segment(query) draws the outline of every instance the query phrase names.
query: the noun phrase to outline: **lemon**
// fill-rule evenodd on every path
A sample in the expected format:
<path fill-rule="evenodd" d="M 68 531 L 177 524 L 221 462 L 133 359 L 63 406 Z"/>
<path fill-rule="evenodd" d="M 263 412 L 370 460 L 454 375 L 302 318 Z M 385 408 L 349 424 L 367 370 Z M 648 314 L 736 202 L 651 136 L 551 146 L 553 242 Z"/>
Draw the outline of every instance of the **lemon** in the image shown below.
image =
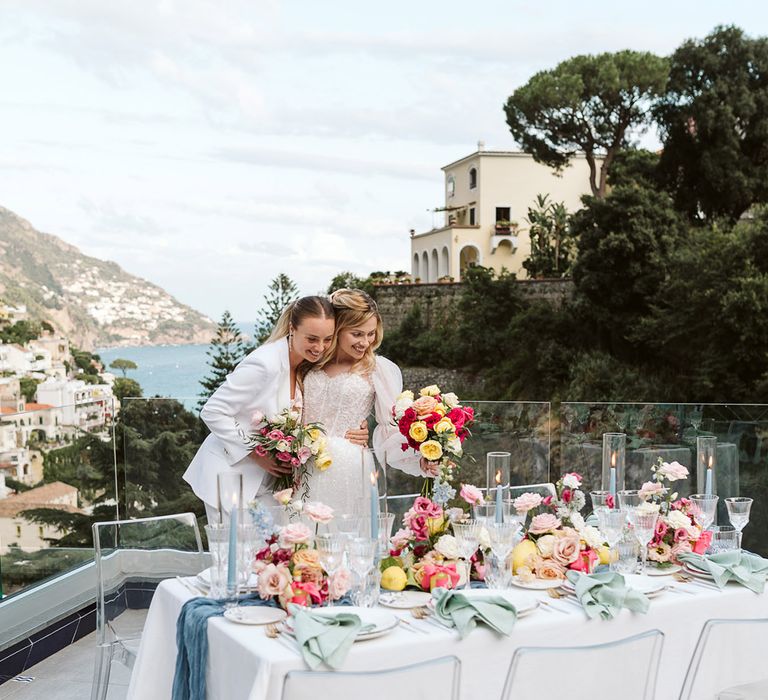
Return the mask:
<path fill-rule="evenodd" d="M 407 576 L 405 572 L 401 567 L 393 565 L 388 567 L 382 572 L 381 579 L 381 587 L 387 590 L 394 591 L 402 591 L 405 587 L 407 583 Z"/>
<path fill-rule="evenodd" d="M 617 553 L 615 550 L 612 555 L 609 547 L 602 545 L 598 550 L 599 559 L 599 563 L 605 565 L 610 564 L 612 560 L 615 561 L 617 560 Z"/>
<path fill-rule="evenodd" d="M 514 547 L 512 554 L 512 560 L 513 574 L 519 568 L 526 565 L 528 560 L 532 555 L 536 555 L 538 551 L 535 543 L 530 540 L 523 540 Z"/>

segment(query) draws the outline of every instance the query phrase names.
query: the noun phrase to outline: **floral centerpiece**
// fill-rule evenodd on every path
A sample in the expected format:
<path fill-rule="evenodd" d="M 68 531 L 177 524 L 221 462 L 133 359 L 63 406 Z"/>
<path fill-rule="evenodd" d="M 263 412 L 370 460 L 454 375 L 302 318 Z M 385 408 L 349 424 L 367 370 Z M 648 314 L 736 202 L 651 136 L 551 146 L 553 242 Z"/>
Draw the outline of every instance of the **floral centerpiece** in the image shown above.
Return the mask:
<path fill-rule="evenodd" d="M 454 588 L 465 583 L 465 568 L 459 558 L 459 547 L 451 531 L 451 524 L 467 518 L 463 508 L 447 508 L 426 497 L 421 496 L 416 498 L 413 505 L 403 517 L 403 526 L 390 540 L 390 556 L 381 561 L 380 566 L 382 573 L 395 566 L 405 573 L 404 585 L 430 591 L 437 587 Z M 472 556 L 472 578 L 482 579 L 484 574 L 481 551 Z M 490 545 L 486 542 L 481 542 L 481 549 Z"/>
<path fill-rule="evenodd" d="M 350 572 L 342 567 L 331 577 L 323 570 L 317 550 L 313 548 L 313 529 L 307 524 L 299 520 L 290 523 L 267 537 L 265 547 L 256 553 L 252 568 L 258 576 L 257 591 L 262 599 L 276 599 L 282 607 L 287 609 L 289 603 L 305 606 L 322 605 L 329 599 L 337 600 L 343 597 L 350 588 L 351 580 Z M 333 517 L 333 509 L 321 503 L 305 503 L 291 500 L 291 490 L 286 490 L 278 495 L 280 503 L 288 509 L 289 515 L 297 516 L 301 513 L 316 526 L 330 522 Z"/>
<path fill-rule="evenodd" d="M 431 385 L 421 389 L 417 399 L 412 391 L 403 391 L 397 398 L 392 411 L 393 417 L 404 440 L 402 447 L 403 451 L 414 450 L 427 460 L 439 463 L 439 469 L 434 479 L 432 498 L 443 506 L 456 494 L 451 485 L 458 468 L 458 461 L 463 455 L 463 443 L 471 434 L 469 429 L 474 420 L 474 409 L 462 406 L 454 392 L 443 393 L 437 385 Z"/>
<path fill-rule="evenodd" d="M 546 496 L 528 491 L 512 501 L 518 516 L 525 516 L 524 539 L 514 548 L 512 560 L 513 572 L 524 581 L 539 579 L 552 579 L 563 580 L 568 569 L 591 573 L 600 558 L 600 551 L 604 544 L 604 539 L 597 528 L 587 525 L 580 512 L 587 501 L 581 488 L 582 478 L 578 473 L 567 473 L 556 484 L 556 494 Z"/>
<path fill-rule="evenodd" d="M 652 479 L 642 485 L 639 493 L 646 501 L 641 507 L 659 512 L 659 517 L 653 538 L 648 546 L 648 559 L 659 568 L 664 568 L 679 564 L 678 555 L 689 552 L 704 554 L 711 543 L 712 532 L 704 531 L 694 521 L 694 505 L 687 498 L 678 498 L 678 493 L 673 491 L 671 486 L 665 485 L 687 478 L 689 473 L 687 468 L 677 462 L 668 463 L 659 458 L 657 463 L 650 468 L 653 473 Z"/>
<path fill-rule="evenodd" d="M 321 423 L 302 424 L 301 419 L 301 412 L 294 407 L 288 407 L 268 420 L 263 413 L 256 411 L 251 418 L 251 433 L 240 431 L 244 440 L 257 456 L 273 458 L 277 463 L 290 464 L 292 472 L 275 479 L 274 490 L 279 491 L 300 486 L 306 487 L 308 475 L 308 464 L 312 459 L 317 470 L 324 471 L 332 465 L 331 457 L 326 450 L 325 431 Z"/>

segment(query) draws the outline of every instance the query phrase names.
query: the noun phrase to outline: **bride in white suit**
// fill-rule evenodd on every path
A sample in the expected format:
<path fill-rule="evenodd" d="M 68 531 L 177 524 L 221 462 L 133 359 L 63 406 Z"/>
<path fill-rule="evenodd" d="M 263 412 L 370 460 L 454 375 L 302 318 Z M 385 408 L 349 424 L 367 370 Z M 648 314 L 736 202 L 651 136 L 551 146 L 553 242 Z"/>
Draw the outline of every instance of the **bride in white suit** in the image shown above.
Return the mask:
<path fill-rule="evenodd" d="M 336 329 L 332 346 L 324 360 L 310 370 L 305 376 L 303 390 L 305 422 L 322 422 L 326 431 L 327 447 L 332 459 L 331 467 L 322 472 L 312 470 L 308 482 L 308 491 L 303 497 L 331 506 L 338 513 L 355 513 L 367 504 L 361 503 L 362 481 L 361 448 L 343 437 L 349 428 L 357 425 L 373 411 L 377 422 L 372 439 L 373 447 L 380 461 L 385 455 L 389 465 L 414 475 L 428 475 L 430 464 L 420 459 L 419 455 L 411 450 L 403 452 L 401 448 L 403 440 L 392 420 L 392 410 L 397 396 L 402 390 L 402 376 L 398 366 L 386 358 L 373 354 L 383 338 L 382 321 L 374 300 L 362 290 L 341 289 L 330 295 L 336 317 Z"/>
<path fill-rule="evenodd" d="M 335 312 L 327 297 L 309 296 L 291 303 L 284 311 L 268 341 L 246 356 L 208 400 L 201 411 L 201 418 L 212 432 L 202 444 L 183 477 L 205 504 L 209 522 L 214 522 L 217 504 L 217 474 L 226 470 L 234 470 L 242 474 L 244 499 L 249 500 L 269 490 L 272 480 L 269 475 L 279 476 L 292 469 L 269 458 L 256 456 L 244 441 L 243 434 L 249 432 L 251 417 L 258 411 L 270 418 L 291 405 L 301 403 L 301 378 L 308 368 L 322 359 L 333 339 Z M 368 436 L 367 429 L 358 429 L 360 420 L 346 432 L 346 438 L 365 446 Z"/>

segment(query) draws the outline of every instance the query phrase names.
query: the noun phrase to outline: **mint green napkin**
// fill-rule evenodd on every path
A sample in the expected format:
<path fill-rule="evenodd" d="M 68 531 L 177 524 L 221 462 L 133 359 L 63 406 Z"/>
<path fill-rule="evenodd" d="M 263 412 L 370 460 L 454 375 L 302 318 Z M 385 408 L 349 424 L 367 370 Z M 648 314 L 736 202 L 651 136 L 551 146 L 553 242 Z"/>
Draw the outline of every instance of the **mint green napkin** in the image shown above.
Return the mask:
<path fill-rule="evenodd" d="M 768 560 L 754 554 L 737 550 L 733 550 L 710 555 L 701 555 L 693 553 L 686 553 L 678 556 L 678 558 L 701 571 L 710 573 L 718 587 L 722 588 L 731 580 L 735 581 L 757 593 L 763 593 L 768 572 Z"/>
<path fill-rule="evenodd" d="M 566 572 L 569 581 L 574 584 L 576 597 L 582 605 L 588 617 L 592 619 L 599 616 L 605 619 L 613 619 L 622 608 L 626 608 L 634 612 L 647 612 L 649 605 L 649 600 L 644 594 L 626 585 L 624 577 L 620 574 L 612 572 L 605 572 L 588 575 L 571 570 Z"/>
<path fill-rule="evenodd" d="M 476 626 L 479 619 L 500 634 L 509 636 L 517 618 L 517 612 L 513 604 L 502 596 L 476 596 L 457 591 L 440 588 L 435 588 L 432 593 L 435 604 L 435 617 L 444 624 L 457 629 L 463 640 Z"/>
<path fill-rule="evenodd" d="M 301 606 L 291 605 L 290 609 L 293 619 L 291 624 L 302 655 L 308 666 L 314 670 L 323 662 L 335 671 L 342 665 L 357 635 L 362 632 L 370 631 L 374 626 L 369 624 L 363 626 L 358 615 L 340 610 L 336 615 L 319 614 Z"/>

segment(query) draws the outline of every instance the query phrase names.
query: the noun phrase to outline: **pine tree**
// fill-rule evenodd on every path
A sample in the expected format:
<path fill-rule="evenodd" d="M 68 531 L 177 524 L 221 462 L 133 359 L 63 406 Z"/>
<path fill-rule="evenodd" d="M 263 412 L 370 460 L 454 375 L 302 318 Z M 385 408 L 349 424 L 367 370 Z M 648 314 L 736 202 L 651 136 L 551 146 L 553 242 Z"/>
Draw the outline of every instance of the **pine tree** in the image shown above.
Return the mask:
<path fill-rule="evenodd" d="M 264 298 L 264 306 L 259 312 L 255 327 L 255 341 L 257 346 L 266 341 L 274 328 L 284 307 L 298 297 L 298 289 L 295 283 L 284 273 L 280 273 L 270 284 Z"/>
<path fill-rule="evenodd" d="M 218 325 L 216 335 L 212 340 L 207 351 L 209 358 L 208 364 L 211 369 L 210 374 L 200 381 L 203 389 L 199 403 L 201 407 L 205 402 L 223 382 L 247 352 L 247 346 L 239 330 L 235 324 L 229 312 L 225 311 Z"/>

